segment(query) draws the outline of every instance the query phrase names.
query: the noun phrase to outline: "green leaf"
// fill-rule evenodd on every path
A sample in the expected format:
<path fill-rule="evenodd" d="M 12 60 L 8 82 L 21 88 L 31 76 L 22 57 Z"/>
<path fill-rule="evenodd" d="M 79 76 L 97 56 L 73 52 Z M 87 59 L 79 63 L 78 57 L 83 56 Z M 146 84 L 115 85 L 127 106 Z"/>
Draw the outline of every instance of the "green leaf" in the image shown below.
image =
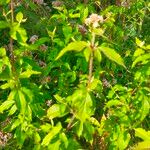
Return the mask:
<path fill-rule="evenodd" d="M 55 142 L 48 145 L 48 150 L 53 150 L 51 149 L 56 150 L 60 150 L 61 144 L 61 142 L 58 138 L 56 142 L 55 140 Z"/>
<path fill-rule="evenodd" d="M 16 102 L 12 100 L 10 101 L 11 100 L 7 100 L 1 104 L 0 107 L 0 113 L 4 113 L 2 112 L 4 111 L 10 108 L 10 107 Z"/>
<path fill-rule="evenodd" d="M 44 132 L 49 132 L 50 131 L 52 127 L 51 124 L 46 123 L 46 124 L 40 126 L 41 130 Z"/>
<path fill-rule="evenodd" d="M 150 148 L 150 141 L 143 141 L 145 142 L 140 142 L 132 149 L 137 150 L 149 150 Z"/>
<path fill-rule="evenodd" d="M 140 41 L 137 37 L 136 39 L 136 44 L 140 47 L 142 47 L 144 44 L 144 42 Z"/>
<path fill-rule="evenodd" d="M 5 21 L 0 21 L 0 29 L 8 28 L 9 27 L 9 23 Z"/>
<path fill-rule="evenodd" d="M 12 26 L 10 31 L 10 35 L 13 39 L 18 41 L 21 45 L 26 46 L 27 46 L 26 42 L 28 38 L 27 35 L 26 30 L 23 28 L 21 28 L 19 23 L 15 22 L 14 22 Z"/>
<path fill-rule="evenodd" d="M 127 131 L 123 132 L 125 131 L 120 131 L 119 134 L 119 136 L 117 140 L 117 144 L 119 148 L 119 150 L 123 150 L 127 148 L 125 147 L 127 147 L 131 137 L 130 136 L 130 135 Z"/>
<path fill-rule="evenodd" d="M 89 87 L 91 91 L 97 89 L 98 86 L 100 90 L 101 88 L 102 90 L 102 85 L 101 81 L 97 79 L 93 79 L 91 82 L 90 87 Z"/>
<path fill-rule="evenodd" d="M 58 105 L 60 104 L 55 104 L 51 106 L 47 111 L 47 115 L 49 119 L 52 119 L 57 117 L 61 117 L 65 115 L 66 115 L 67 111 L 66 113 L 66 106 L 62 104 Z"/>
<path fill-rule="evenodd" d="M 23 17 L 23 16 L 22 12 L 18 12 L 16 16 L 16 20 L 20 23 L 22 21 Z"/>
<path fill-rule="evenodd" d="M 87 17 L 88 17 L 88 12 L 89 14 L 88 9 L 88 7 L 81 9 L 80 17 L 82 22 L 84 22 Z"/>
<path fill-rule="evenodd" d="M 149 113 L 150 105 L 148 101 L 148 98 L 145 96 L 143 96 L 142 104 L 141 113 L 140 121 L 143 121 L 145 118 Z"/>
<path fill-rule="evenodd" d="M 85 47 L 85 50 L 83 52 L 84 55 L 87 62 L 88 62 L 90 57 L 91 51 L 91 49 L 87 47 L 86 49 Z"/>
<path fill-rule="evenodd" d="M 146 54 L 140 56 L 136 58 L 132 64 L 132 68 L 135 67 L 135 66 L 137 63 L 147 61 L 149 58 L 150 60 L 150 53 Z"/>
<path fill-rule="evenodd" d="M 16 105 L 20 112 L 24 115 L 26 111 L 26 101 L 25 96 L 21 90 L 18 90 L 16 96 Z"/>
<path fill-rule="evenodd" d="M 145 51 L 143 49 L 139 48 L 137 49 L 135 50 L 137 51 L 135 51 L 133 56 L 136 57 L 137 57 L 145 53 Z"/>
<path fill-rule="evenodd" d="M 41 144 L 43 146 L 48 146 L 52 139 L 59 133 L 62 128 L 61 123 L 59 123 L 54 127 L 50 130 L 50 131 L 44 138 Z"/>
<path fill-rule="evenodd" d="M 8 113 L 9 116 L 14 114 L 17 110 L 16 104 L 14 104 L 9 111 L 9 115 Z"/>
<path fill-rule="evenodd" d="M 9 3 L 11 1 L 9 0 L 0 0 L 0 5 L 5 5 Z"/>
<path fill-rule="evenodd" d="M 94 28 L 93 32 L 97 35 L 102 36 L 104 33 L 104 29 L 100 28 Z"/>
<path fill-rule="evenodd" d="M 15 81 L 13 80 L 8 80 L 8 82 L 0 86 L 1 89 L 5 89 L 9 88 L 13 89 L 15 85 Z"/>
<path fill-rule="evenodd" d="M 98 62 L 101 62 L 102 58 L 101 53 L 97 48 L 94 52 L 94 58 L 96 58 Z"/>
<path fill-rule="evenodd" d="M 36 42 L 35 40 L 35 43 L 28 46 L 26 47 L 30 50 L 35 50 L 39 48 L 39 46 L 40 46 L 45 43 L 50 41 L 51 40 L 47 37 L 41 37 L 43 38 L 39 38 Z"/>
<path fill-rule="evenodd" d="M 5 48 L 0 48 L 0 57 L 2 57 L 6 56 L 6 52 Z"/>
<path fill-rule="evenodd" d="M 80 121 L 79 126 L 77 133 L 77 134 L 79 138 L 82 134 L 83 130 L 83 123 L 84 122 Z"/>
<path fill-rule="evenodd" d="M 81 96 L 83 97 L 79 97 L 81 98 L 76 100 L 78 100 L 78 103 L 76 104 L 77 108 L 77 110 L 76 114 L 75 114 L 78 119 L 82 122 L 86 122 L 84 121 L 92 116 L 90 115 L 93 115 L 94 111 L 94 109 L 92 109 L 93 105 L 93 102 L 89 93 L 88 92 L 84 93 L 84 92 L 81 94 L 85 94 Z M 81 99 L 81 101 L 79 100 Z"/>
<path fill-rule="evenodd" d="M 109 108 L 113 106 L 122 105 L 122 103 L 118 100 L 111 100 L 107 102 L 105 106 L 105 110 L 107 108 Z"/>
<path fill-rule="evenodd" d="M 28 69 L 27 70 L 21 73 L 19 77 L 20 78 L 30 78 L 31 75 L 34 75 L 41 74 L 41 72 L 36 71 Z"/>
<path fill-rule="evenodd" d="M 38 132 L 35 132 L 34 135 L 34 140 L 36 144 L 40 144 L 39 143 L 41 140 L 41 138 Z"/>
<path fill-rule="evenodd" d="M 62 97 L 61 97 L 57 94 L 53 96 L 55 97 L 55 99 L 60 103 L 64 103 L 64 101 Z"/>
<path fill-rule="evenodd" d="M 68 146 L 68 140 L 66 135 L 64 134 L 66 133 L 62 133 L 60 134 L 60 138 L 64 143 L 66 149 Z"/>
<path fill-rule="evenodd" d="M 120 55 L 117 53 L 116 53 L 114 49 L 107 47 L 102 46 L 97 48 L 99 49 L 111 60 L 124 67 L 125 68 L 126 68 L 124 64 L 124 62 Z"/>
<path fill-rule="evenodd" d="M 150 141 L 150 131 L 148 132 L 146 131 L 142 128 L 136 128 L 134 129 L 135 131 L 135 136 L 140 138 L 144 140 L 145 141 Z"/>
<path fill-rule="evenodd" d="M 57 60 L 65 54 L 66 52 L 71 51 L 75 51 L 79 52 L 83 50 L 87 45 L 88 44 L 84 41 L 77 41 L 73 42 L 67 45 L 65 48 L 61 50 L 56 59 Z"/>
<path fill-rule="evenodd" d="M 21 123 L 20 119 L 16 119 L 12 125 L 11 128 L 11 132 L 13 130 L 21 124 Z"/>

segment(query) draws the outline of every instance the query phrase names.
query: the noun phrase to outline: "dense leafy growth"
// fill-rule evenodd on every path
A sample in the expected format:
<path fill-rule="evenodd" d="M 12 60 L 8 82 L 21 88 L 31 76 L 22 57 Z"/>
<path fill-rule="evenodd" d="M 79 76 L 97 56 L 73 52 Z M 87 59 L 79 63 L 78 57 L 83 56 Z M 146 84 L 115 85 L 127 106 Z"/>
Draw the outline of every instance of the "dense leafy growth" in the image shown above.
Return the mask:
<path fill-rule="evenodd" d="M 149 35 L 150 29 L 150 2 L 143 0 L 66 0 L 62 1 L 42 0 L 0 0 L 0 35 L 1 39 L 0 44 L 0 149 L 12 150 L 17 149 L 30 150 L 75 150 L 79 149 L 100 150 L 148 149 L 150 149 L 150 118 L 149 114 L 150 104 L 150 39 Z"/>

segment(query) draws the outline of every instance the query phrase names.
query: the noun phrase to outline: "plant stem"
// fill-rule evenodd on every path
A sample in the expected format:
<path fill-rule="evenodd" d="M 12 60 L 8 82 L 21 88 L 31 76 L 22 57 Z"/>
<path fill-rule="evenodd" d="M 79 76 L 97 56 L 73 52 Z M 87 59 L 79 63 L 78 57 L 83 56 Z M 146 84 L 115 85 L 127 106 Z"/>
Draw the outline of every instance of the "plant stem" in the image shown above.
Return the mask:
<path fill-rule="evenodd" d="M 95 33 L 92 33 L 91 46 L 91 51 L 89 65 L 89 70 L 88 83 L 88 87 L 90 85 L 92 77 L 93 67 L 93 60 L 94 54 L 95 40 Z"/>
<path fill-rule="evenodd" d="M 10 57 L 12 68 L 12 72 L 14 73 L 15 72 L 14 61 L 15 61 L 13 49 L 13 40 L 10 36 Z M 14 2 L 15 1 L 11 0 L 10 6 L 11 12 L 11 25 L 13 25 L 14 19 Z"/>

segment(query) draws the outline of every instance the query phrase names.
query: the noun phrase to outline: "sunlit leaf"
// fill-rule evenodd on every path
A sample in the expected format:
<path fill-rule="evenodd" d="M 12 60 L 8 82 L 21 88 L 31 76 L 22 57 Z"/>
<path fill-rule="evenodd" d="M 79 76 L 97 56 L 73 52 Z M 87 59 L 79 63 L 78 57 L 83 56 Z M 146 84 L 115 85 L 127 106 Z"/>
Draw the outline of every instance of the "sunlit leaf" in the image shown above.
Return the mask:
<path fill-rule="evenodd" d="M 143 96 L 142 105 L 141 112 L 142 110 L 140 120 L 143 121 L 143 120 L 149 113 L 150 105 L 148 101 L 148 98 L 145 96 Z"/>
<path fill-rule="evenodd" d="M 135 150 L 149 150 L 150 148 L 150 141 L 143 141 L 145 142 L 140 142 L 135 146 L 132 148 Z"/>
<path fill-rule="evenodd" d="M 79 138 L 82 134 L 83 130 L 83 122 L 81 120 L 79 123 L 79 127 L 77 133 L 77 134 Z"/>
<path fill-rule="evenodd" d="M 140 39 L 136 38 L 136 44 L 140 47 L 142 47 L 144 44 L 144 42 L 139 40 Z"/>
<path fill-rule="evenodd" d="M 6 56 L 6 52 L 5 48 L 0 48 L 0 57 L 2 57 Z"/>
<path fill-rule="evenodd" d="M 19 111 L 24 115 L 26 111 L 26 100 L 24 95 L 21 90 L 18 90 L 15 98 L 16 102 L 16 105 Z"/>
<path fill-rule="evenodd" d="M 56 59 L 57 60 L 65 54 L 66 52 L 71 51 L 77 51 L 78 52 L 83 50 L 87 45 L 88 44 L 84 41 L 77 41 L 73 42 L 69 44 L 63 49 L 61 50 Z"/>
<path fill-rule="evenodd" d="M 104 29 L 100 28 L 95 28 L 93 31 L 95 34 L 100 36 L 104 34 Z"/>
<path fill-rule="evenodd" d="M 22 12 L 18 12 L 16 16 L 16 20 L 20 23 L 22 21 L 23 17 L 23 16 Z"/>
<path fill-rule="evenodd" d="M 37 75 L 42 73 L 40 72 L 28 69 L 27 70 L 21 73 L 19 77 L 20 78 L 30 78 L 31 75 Z"/>
<path fill-rule="evenodd" d="M 113 49 L 108 47 L 101 46 L 97 48 L 100 49 L 107 57 L 113 61 L 114 61 L 118 64 L 124 67 L 125 68 L 126 68 L 124 64 L 124 62 L 120 55 Z"/>
<path fill-rule="evenodd" d="M 96 58 L 98 62 L 101 62 L 102 58 L 101 53 L 97 48 L 94 52 L 94 58 Z"/>
<path fill-rule="evenodd" d="M 142 128 L 136 128 L 134 129 L 135 131 L 135 136 L 136 136 L 144 140 L 145 141 L 150 141 L 150 131 L 148 132 L 146 131 Z"/>
<path fill-rule="evenodd" d="M 9 111 L 9 114 L 7 115 L 13 115 L 17 110 L 16 104 L 14 104 Z"/>
<path fill-rule="evenodd" d="M 10 108 L 15 102 L 16 101 L 11 100 L 13 101 L 6 100 L 8 101 L 3 102 L 0 106 L 0 113 L 4 113 L 2 112 Z"/>
<path fill-rule="evenodd" d="M 83 52 L 84 55 L 87 62 L 88 62 L 90 57 L 91 51 L 91 49 L 87 47 L 86 49 L 85 47 L 85 50 Z"/>
<path fill-rule="evenodd" d="M 34 135 L 34 140 L 37 145 L 41 140 L 41 138 L 38 132 L 35 132 Z"/>
<path fill-rule="evenodd" d="M 142 55 L 136 58 L 132 64 L 132 68 L 135 67 L 135 66 L 137 63 L 147 61 L 149 58 L 150 60 L 150 53 L 149 53 Z"/>
<path fill-rule="evenodd" d="M 141 55 L 145 53 L 143 49 L 139 48 L 137 49 L 135 50 L 137 51 L 135 51 L 133 56 L 136 57 Z"/>
<path fill-rule="evenodd" d="M 120 101 L 121 100 L 111 100 L 107 102 L 105 106 L 105 110 L 107 108 L 109 108 L 113 106 L 123 105 L 122 104 Z"/>
<path fill-rule="evenodd" d="M 48 146 L 51 141 L 60 131 L 62 127 L 60 123 L 59 123 L 54 127 L 50 130 L 50 131 L 44 138 L 41 144 L 43 146 Z"/>
<path fill-rule="evenodd" d="M 66 149 L 68 146 L 68 140 L 66 135 L 64 134 L 66 133 L 62 133 L 60 134 L 60 138 L 64 143 Z"/>
<path fill-rule="evenodd" d="M 0 0 L 0 5 L 5 5 L 9 3 L 11 1 L 9 0 Z"/>
<path fill-rule="evenodd" d="M 60 104 L 56 104 L 52 105 L 47 111 L 47 114 L 48 118 L 52 119 L 56 117 L 60 117 L 64 116 L 67 112 L 66 111 L 66 106 L 62 104 L 58 105 Z"/>

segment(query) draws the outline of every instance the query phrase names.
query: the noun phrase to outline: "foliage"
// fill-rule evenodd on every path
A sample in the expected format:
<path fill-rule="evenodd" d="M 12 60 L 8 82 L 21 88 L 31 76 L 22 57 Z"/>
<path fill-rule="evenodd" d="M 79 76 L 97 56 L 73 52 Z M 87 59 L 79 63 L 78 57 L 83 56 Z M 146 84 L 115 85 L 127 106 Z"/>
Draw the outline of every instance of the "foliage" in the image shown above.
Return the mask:
<path fill-rule="evenodd" d="M 60 1 L 28 0 L 20 1 L 6 0 L 8 1 L 0 0 L 0 35 L 1 39 L 0 46 L 0 148 L 9 149 L 31 149 L 35 150 L 50 149 L 60 150 L 79 149 L 100 149 L 121 150 L 134 148 L 136 149 L 149 148 L 150 116 L 149 117 L 150 101 L 149 102 L 150 91 L 149 87 L 150 81 L 150 52 L 149 37 L 147 33 L 149 20 L 149 9 L 150 3 L 144 0 L 122 1 L 118 0 L 110 1 L 106 0 L 104 1 L 86 0 L 83 2 L 79 0 L 75 1 L 70 0 Z"/>

